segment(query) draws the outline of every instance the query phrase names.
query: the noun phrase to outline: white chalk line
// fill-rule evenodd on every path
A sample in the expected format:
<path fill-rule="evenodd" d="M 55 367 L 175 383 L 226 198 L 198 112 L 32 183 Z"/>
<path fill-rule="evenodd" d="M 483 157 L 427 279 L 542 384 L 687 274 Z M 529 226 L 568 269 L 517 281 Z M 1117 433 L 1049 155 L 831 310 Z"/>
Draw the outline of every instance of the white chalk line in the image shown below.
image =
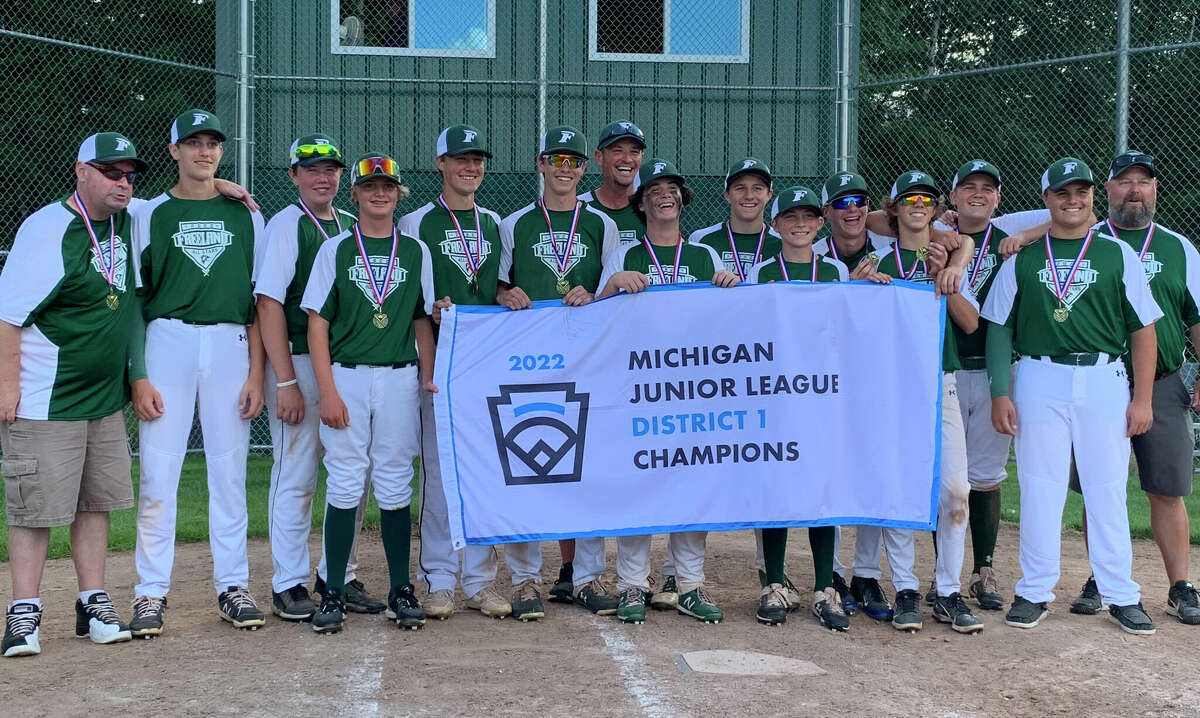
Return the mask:
<path fill-rule="evenodd" d="M 616 631 L 611 618 L 606 619 L 592 616 L 591 622 L 604 641 L 607 652 L 617 665 L 624 686 L 644 714 L 650 718 L 664 718 L 678 714 L 670 705 L 668 698 L 660 691 L 657 683 L 646 675 L 645 664 L 635 644 L 630 640 Z"/>

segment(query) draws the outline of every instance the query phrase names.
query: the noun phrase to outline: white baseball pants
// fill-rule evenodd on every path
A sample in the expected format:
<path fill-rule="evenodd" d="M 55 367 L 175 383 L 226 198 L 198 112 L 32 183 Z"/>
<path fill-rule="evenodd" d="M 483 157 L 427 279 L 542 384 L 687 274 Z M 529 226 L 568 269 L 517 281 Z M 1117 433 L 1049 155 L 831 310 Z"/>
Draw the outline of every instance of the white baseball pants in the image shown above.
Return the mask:
<path fill-rule="evenodd" d="M 986 370 L 961 370 L 956 373 L 959 405 L 966 435 L 966 447 L 969 485 L 972 490 L 987 491 L 994 489 L 1008 476 L 1006 470 L 1012 437 L 996 431 L 991 422 L 991 405 L 990 384 Z"/>
<path fill-rule="evenodd" d="M 670 534 L 668 542 L 669 552 L 674 558 L 678 591 L 680 595 L 690 592 L 702 586 L 705 580 L 704 565 L 707 531 L 692 531 L 690 532 L 679 532 Z"/>

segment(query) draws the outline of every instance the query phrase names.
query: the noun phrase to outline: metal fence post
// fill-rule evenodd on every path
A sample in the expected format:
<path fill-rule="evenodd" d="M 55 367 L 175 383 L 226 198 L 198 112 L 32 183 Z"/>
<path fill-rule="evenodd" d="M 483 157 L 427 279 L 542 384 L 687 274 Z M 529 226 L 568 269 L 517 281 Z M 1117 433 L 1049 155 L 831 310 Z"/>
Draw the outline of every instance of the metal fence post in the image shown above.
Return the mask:
<path fill-rule="evenodd" d="M 851 64 L 851 43 L 854 30 L 852 19 L 852 4 L 855 0 L 840 0 L 838 8 L 837 96 L 836 100 L 837 112 L 836 124 L 837 128 L 836 171 L 852 170 L 850 159 L 851 151 L 851 108 L 850 95 L 852 79 Z"/>
<path fill-rule="evenodd" d="M 1130 6 L 1130 0 L 1118 0 L 1117 50 L 1116 65 L 1116 109 L 1115 132 L 1115 153 L 1119 154 L 1128 150 L 1128 128 L 1130 95 L 1129 90 Z"/>
<path fill-rule="evenodd" d="M 239 59 L 237 89 L 237 144 L 237 158 L 236 175 L 238 183 L 247 188 L 251 187 L 251 118 L 253 111 L 251 104 L 251 94 L 253 78 L 252 30 L 253 22 L 254 0 L 240 0 L 238 22 L 239 37 L 238 42 L 238 55 Z"/>

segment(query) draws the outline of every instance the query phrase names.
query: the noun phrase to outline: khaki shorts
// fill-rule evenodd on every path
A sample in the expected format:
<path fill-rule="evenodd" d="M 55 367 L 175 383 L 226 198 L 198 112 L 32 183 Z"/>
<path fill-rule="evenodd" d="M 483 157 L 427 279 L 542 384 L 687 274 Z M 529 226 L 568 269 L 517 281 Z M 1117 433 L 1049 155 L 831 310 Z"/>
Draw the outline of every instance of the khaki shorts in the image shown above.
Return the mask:
<path fill-rule="evenodd" d="M 3 452 L 0 468 L 5 484 L 7 522 L 11 526 L 38 528 L 71 525 L 77 511 L 104 512 L 130 508 L 134 505 L 130 460 L 123 410 L 103 418 L 86 421 L 57 421 L 18 419 L 11 424 L 0 423 L 0 442 Z"/>

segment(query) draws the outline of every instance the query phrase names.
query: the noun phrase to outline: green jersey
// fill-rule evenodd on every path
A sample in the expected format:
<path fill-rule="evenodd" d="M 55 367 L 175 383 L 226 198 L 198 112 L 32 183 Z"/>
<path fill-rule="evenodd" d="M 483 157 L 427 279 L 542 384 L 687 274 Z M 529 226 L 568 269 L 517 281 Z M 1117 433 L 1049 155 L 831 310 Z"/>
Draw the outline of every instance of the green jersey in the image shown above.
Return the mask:
<path fill-rule="evenodd" d="M 138 289 L 144 300 L 144 314 L 147 321 L 164 317 L 199 323 L 231 323 L 249 325 L 253 320 L 253 281 L 258 263 L 256 254 L 265 248 L 263 219 L 258 212 L 251 212 L 244 204 L 222 196 L 204 200 L 183 200 L 165 193 L 133 209 L 133 243 L 138 272 Z"/>
<path fill-rule="evenodd" d="M 618 231 L 615 223 L 608 216 L 586 204 L 580 203 L 578 207 L 578 221 L 574 235 L 570 234 L 575 211 L 548 211 L 553 230 L 552 238 L 540 200 L 535 202 L 505 218 L 500 224 L 501 254 L 499 272 L 500 279 L 521 288 L 532 301 L 560 299 L 565 292 L 558 291 L 562 287 L 582 286 L 589 292 L 596 293 L 605 263 L 619 246 Z"/>
<path fill-rule="evenodd" d="M 454 211 L 454 218 L 439 204 L 431 202 L 401 218 L 398 227 L 402 233 L 418 239 L 426 245 L 432 259 L 435 300 L 448 295 L 454 304 L 471 305 L 491 305 L 496 303 L 497 281 L 500 263 L 500 217 L 493 211 L 478 207 L 478 235 L 476 225 L 476 213 L 469 210 Z"/>
<path fill-rule="evenodd" d="M 857 251 L 847 254 L 841 254 L 831 236 L 820 239 L 813 244 L 813 251 L 818 254 L 829 256 L 841 262 L 851 271 L 865 258 L 874 253 L 877 258 L 889 250 L 894 239 L 868 231 L 866 241 Z"/>
<path fill-rule="evenodd" d="M 997 251 L 999 244 L 1008 234 L 998 227 L 990 224 L 987 229 L 970 234 L 976 244 L 976 249 L 965 275 L 972 292 L 980 304 L 984 303 L 1002 261 Z M 981 322 L 975 332 L 968 334 L 955 324 L 953 330 L 960 358 L 981 358 L 985 356 L 986 336 L 986 322 Z"/>
<path fill-rule="evenodd" d="M 653 250 L 653 260 L 645 242 L 621 246 L 606 263 L 599 286 L 602 290 L 614 274 L 621 271 L 634 271 L 645 275 L 651 285 L 689 283 L 711 281 L 715 272 L 726 269 L 715 251 L 704 245 L 695 245 L 684 242 L 671 246 L 650 245 Z M 676 269 L 677 255 L 680 263 Z"/>
<path fill-rule="evenodd" d="M 301 304 L 304 309 L 318 312 L 329 324 L 329 341 L 331 361 L 343 364 L 391 365 L 417 361 L 416 335 L 413 321 L 427 316 L 433 311 L 433 277 L 430 253 L 426 245 L 409 236 L 399 234 L 389 279 L 388 269 L 393 237 L 362 237 L 367 260 L 365 264 L 353 231 L 347 231 L 325 242 L 318 253 Z M 377 302 L 376 292 L 383 286 L 383 305 Z"/>
<path fill-rule="evenodd" d="M 1085 244 L 1085 239 L 1051 239 L 1053 263 L 1048 259 L 1045 240 L 1034 242 L 1003 263 L 990 291 L 982 313 L 987 321 L 1012 327 L 1014 347 L 1018 354 L 1026 356 L 1056 356 L 1074 353 L 1104 352 L 1116 357 L 1125 353 L 1129 334 L 1156 321 L 1163 315 L 1152 296 L 1136 253 L 1128 245 L 1105 234 L 1094 232 L 1073 276 L 1072 269 Z M 1065 283 L 1065 295 L 1060 299 L 1055 292 Z"/>
<path fill-rule="evenodd" d="M 783 261 L 781 253 L 773 256 L 754 266 L 747 277 L 747 282 L 753 284 L 781 281 L 835 282 L 849 280 L 848 271 L 845 265 L 837 260 L 814 253 L 812 261 L 804 263 Z"/>
<path fill-rule="evenodd" d="M 292 354 L 308 354 L 307 332 L 308 314 L 300 305 L 317 254 L 324 242 L 354 224 L 356 218 L 348 212 L 334 209 L 334 220 L 317 220 L 320 226 L 307 216 L 297 204 L 290 204 L 273 217 L 266 225 L 266 244 L 264 259 L 255 282 L 255 293 L 276 300 L 283 306 L 288 337 Z"/>
<path fill-rule="evenodd" d="M 123 408 L 129 397 L 125 374 L 126 350 L 132 324 L 131 223 L 129 212 L 123 210 L 112 215 L 112 221 L 90 222 L 100 249 L 93 244 L 81 216 L 69 207 L 65 198 L 33 213 L 21 224 L 0 277 L 0 320 L 21 328 L 19 370 L 20 399 L 15 412 L 17 417 L 41 420 L 89 420 L 107 416 Z M 113 282 L 111 288 L 104 273 L 110 269 Z"/>
<path fill-rule="evenodd" d="M 618 229 L 619 242 L 621 246 L 638 243 L 645 232 L 645 225 L 637 216 L 631 204 L 619 209 L 611 209 L 601 203 L 592 190 L 577 196 L 576 198 L 603 213 L 613 220 Z"/>
<path fill-rule="evenodd" d="M 693 232 L 688 238 L 688 243 L 705 245 L 715 250 L 727 268 L 738 275 L 740 279 L 744 279 L 752 267 L 766 258 L 778 254 L 781 250 L 782 244 L 778 234 L 765 225 L 760 233 L 746 234 L 731 232 L 726 221 Z"/>
<path fill-rule="evenodd" d="M 900 248 L 897 242 L 880 254 L 877 270 L 892 277 L 924 284 L 934 284 L 934 278 L 927 273 L 926 263 L 916 258 L 916 251 Z M 942 368 L 945 373 L 962 369 L 954 331 L 954 324 L 948 310 L 945 317 L 945 323 L 942 358 Z M 964 276 L 960 288 L 960 292 L 978 311 L 979 305 L 970 288 L 968 276 Z"/>
<path fill-rule="evenodd" d="M 1101 223 L 1095 228 L 1104 231 L 1116 231 L 1116 237 L 1129 245 L 1139 256 L 1153 299 L 1163 313 L 1163 319 L 1155 324 L 1158 351 L 1156 373 L 1160 376 L 1174 372 L 1182 365 L 1187 341 L 1187 329 L 1200 321 L 1200 254 L 1188 239 L 1160 225 L 1154 224 L 1152 229 L 1127 230 Z"/>

